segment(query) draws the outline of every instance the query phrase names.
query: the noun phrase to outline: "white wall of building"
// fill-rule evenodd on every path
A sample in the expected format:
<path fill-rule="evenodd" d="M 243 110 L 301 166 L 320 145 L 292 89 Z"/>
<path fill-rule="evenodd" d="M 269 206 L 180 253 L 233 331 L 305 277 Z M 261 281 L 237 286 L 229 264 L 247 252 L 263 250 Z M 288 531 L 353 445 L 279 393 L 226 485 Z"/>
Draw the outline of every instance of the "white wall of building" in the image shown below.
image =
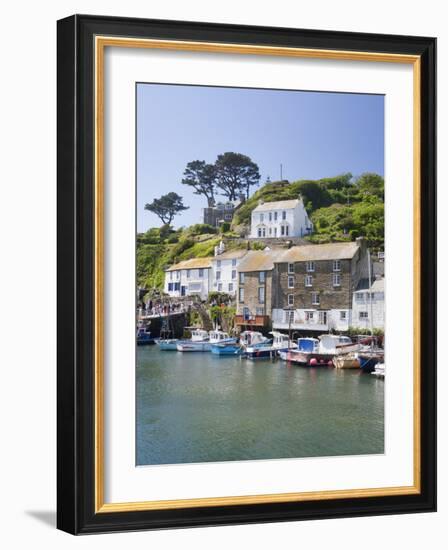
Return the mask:
<path fill-rule="evenodd" d="M 281 208 L 274 206 L 279 203 L 272 203 L 273 207 L 269 210 L 265 209 L 261 211 L 256 208 L 252 211 L 251 218 L 251 227 L 250 238 L 256 238 L 260 237 L 267 238 L 294 237 L 301 237 L 310 233 L 306 229 L 312 226 L 301 200 L 299 200 L 296 206 L 292 208 Z"/>
<path fill-rule="evenodd" d="M 321 330 L 324 331 L 330 330 L 343 331 L 347 330 L 351 326 L 352 312 L 350 309 L 337 309 L 324 311 L 315 309 L 307 308 L 309 309 L 296 309 L 292 311 L 281 309 L 273 309 L 272 314 L 273 328 L 278 329 L 288 329 L 306 331 L 304 330 L 317 331 Z M 291 323 L 288 317 L 292 314 Z"/>
<path fill-rule="evenodd" d="M 368 331 L 370 330 L 371 326 L 376 329 L 384 329 L 384 292 L 372 292 L 372 303 L 370 306 L 370 299 L 368 290 L 367 289 L 363 291 L 358 291 L 353 294 L 353 302 L 352 325 Z M 372 326 L 370 321 L 371 317 L 373 320 Z"/>
<path fill-rule="evenodd" d="M 232 295 L 236 295 L 237 285 L 237 267 L 240 259 L 235 258 L 219 258 L 219 256 L 212 259 L 211 279 L 212 281 L 210 291 L 224 292 Z"/>
<path fill-rule="evenodd" d="M 188 296 L 193 295 L 199 295 L 204 300 L 207 298 L 208 294 L 211 290 L 211 268 L 195 268 L 193 269 L 184 269 L 169 271 L 165 271 L 165 279 L 164 292 L 172 297 L 179 297 L 184 295 Z"/>

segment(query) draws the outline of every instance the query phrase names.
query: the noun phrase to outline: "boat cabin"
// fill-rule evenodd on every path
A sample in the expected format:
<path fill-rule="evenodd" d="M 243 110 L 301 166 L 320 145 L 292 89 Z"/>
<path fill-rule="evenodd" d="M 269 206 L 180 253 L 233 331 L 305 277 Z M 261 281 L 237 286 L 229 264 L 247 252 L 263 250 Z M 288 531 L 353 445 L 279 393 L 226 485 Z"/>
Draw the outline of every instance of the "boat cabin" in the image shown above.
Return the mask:
<path fill-rule="evenodd" d="M 214 330 L 209 332 L 209 337 L 210 343 L 219 343 L 226 340 L 229 340 L 230 338 L 228 333 L 218 330 Z"/>
<path fill-rule="evenodd" d="M 191 332 L 191 339 L 193 342 L 198 341 L 196 342 L 205 341 L 209 339 L 209 335 L 207 331 L 202 329 L 196 329 Z"/>

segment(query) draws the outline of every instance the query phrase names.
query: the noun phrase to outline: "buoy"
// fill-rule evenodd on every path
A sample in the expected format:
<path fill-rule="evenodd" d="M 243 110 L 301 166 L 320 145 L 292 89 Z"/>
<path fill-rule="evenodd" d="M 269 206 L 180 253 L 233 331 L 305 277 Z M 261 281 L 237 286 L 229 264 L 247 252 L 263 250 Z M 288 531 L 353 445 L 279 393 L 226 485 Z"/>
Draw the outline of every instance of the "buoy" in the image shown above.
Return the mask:
<path fill-rule="evenodd" d="M 313 366 L 317 365 L 318 362 L 316 358 L 311 358 L 313 359 L 310 359 L 309 363 L 312 367 Z"/>

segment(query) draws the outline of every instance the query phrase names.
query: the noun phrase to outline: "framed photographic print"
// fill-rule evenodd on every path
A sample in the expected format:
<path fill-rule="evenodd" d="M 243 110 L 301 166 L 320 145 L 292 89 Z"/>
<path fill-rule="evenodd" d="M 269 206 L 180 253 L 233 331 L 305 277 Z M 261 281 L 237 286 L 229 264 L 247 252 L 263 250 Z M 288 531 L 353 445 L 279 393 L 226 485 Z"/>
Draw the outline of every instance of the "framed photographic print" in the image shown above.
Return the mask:
<path fill-rule="evenodd" d="M 432 511 L 436 510 L 436 401 L 435 38 L 429 38 L 75 15 L 58 21 L 58 527 L 72 534 Z"/>

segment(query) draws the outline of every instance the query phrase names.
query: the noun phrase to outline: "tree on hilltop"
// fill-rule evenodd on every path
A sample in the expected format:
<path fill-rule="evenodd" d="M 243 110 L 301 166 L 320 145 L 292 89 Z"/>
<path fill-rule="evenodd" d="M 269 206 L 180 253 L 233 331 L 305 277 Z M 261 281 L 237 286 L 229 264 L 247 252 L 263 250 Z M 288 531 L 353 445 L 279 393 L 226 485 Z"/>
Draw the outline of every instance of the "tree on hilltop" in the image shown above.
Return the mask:
<path fill-rule="evenodd" d="M 182 183 L 191 187 L 195 190 L 193 194 L 200 195 L 204 195 L 207 199 L 208 207 L 214 206 L 215 202 L 214 193 L 215 195 L 216 181 L 216 169 L 214 165 L 205 163 L 205 161 L 196 160 L 188 163 L 184 172 L 184 178 L 182 179 Z"/>
<path fill-rule="evenodd" d="M 175 216 L 181 212 L 190 208 L 183 204 L 183 199 L 176 192 L 171 192 L 162 196 L 158 199 L 154 199 L 151 203 L 147 203 L 144 208 L 145 209 L 157 215 L 164 225 L 170 225 Z"/>
<path fill-rule="evenodd" d="M 221 190 L 223 195 L 227 197 L 229 201 L 236 200 L 240 193 L 245 193 L 247 198 L 249 198 L 250 192 L 250 187 L 254 186 L 259 184 L 260 176 L 258 165 L 253 162 L 248 156 L 242 154 L 231 152 L 227 152 L 218 156 L 215 165 L 217 181 L 217 185 Z"/>

